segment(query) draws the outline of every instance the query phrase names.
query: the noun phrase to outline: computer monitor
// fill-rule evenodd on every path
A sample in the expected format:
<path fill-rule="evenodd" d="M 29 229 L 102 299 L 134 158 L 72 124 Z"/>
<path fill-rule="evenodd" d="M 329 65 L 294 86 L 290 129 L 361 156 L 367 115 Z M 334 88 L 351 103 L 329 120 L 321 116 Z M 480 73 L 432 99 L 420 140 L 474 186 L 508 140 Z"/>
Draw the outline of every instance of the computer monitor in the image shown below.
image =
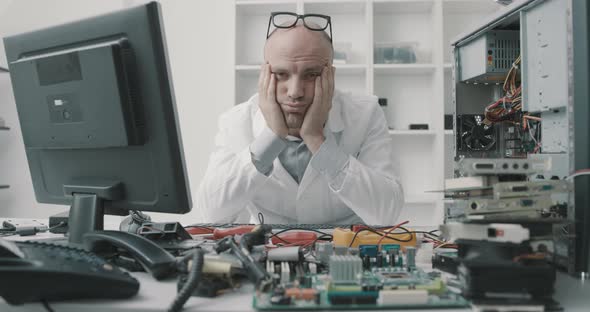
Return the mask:
<path fill-rule="evenodd" d="M 153 211 L 169 213 L 185 213 L 191 210 L 190 194 L 168 60 L 160 5 L 156 2 L 66 24 L 4 38 L 11 80 L 30 171 L 37 201 L 41 203 L 70 204 L 69 243 L 81 244 L 83 233 L 102 228 L 104 213 L 126 215 L 130 210 Z"/>

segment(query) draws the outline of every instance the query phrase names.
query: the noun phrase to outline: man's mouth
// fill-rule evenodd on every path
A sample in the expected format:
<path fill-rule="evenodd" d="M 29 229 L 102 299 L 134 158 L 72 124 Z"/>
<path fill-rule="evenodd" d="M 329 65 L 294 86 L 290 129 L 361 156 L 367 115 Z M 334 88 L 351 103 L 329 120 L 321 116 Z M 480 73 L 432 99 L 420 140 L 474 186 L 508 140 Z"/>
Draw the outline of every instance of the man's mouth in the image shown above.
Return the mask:
<path fill-rule="evenodd" d="M 302 104 L 289 103 L 285 103 L 283 104 L 282 105 L 283 111 L 287 113 L 304 113 L 306 108 L 306 105 Z"/>

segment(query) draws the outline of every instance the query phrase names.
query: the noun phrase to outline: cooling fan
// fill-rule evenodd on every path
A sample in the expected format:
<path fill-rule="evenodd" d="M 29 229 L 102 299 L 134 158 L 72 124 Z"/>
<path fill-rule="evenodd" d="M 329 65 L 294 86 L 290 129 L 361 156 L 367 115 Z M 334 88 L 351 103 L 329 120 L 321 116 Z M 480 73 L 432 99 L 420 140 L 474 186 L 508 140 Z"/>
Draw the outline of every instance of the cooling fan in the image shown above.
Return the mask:
<path fill-rule="evenodd" d="M 483 123 L 484 117 L 483 115 L 458 115 L 457 117 L 458 143 L 459 151 L 469 152 L 489 151 L 495 150 L 497 138 L 497 133 L 494 125 L 487 125 Z"/>

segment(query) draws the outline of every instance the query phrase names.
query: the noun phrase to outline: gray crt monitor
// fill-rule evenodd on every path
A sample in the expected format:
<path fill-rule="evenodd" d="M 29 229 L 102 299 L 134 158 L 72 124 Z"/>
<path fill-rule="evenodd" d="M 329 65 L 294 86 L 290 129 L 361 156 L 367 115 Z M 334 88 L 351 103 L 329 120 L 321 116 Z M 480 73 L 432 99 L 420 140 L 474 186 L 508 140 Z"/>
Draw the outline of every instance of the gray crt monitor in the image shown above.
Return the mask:
<path fill-rule="evenodd" d="M 69 238 L 80 241 L 82 232 L 102 228 L 103 213 L 126 214 L 131 210 L 153 211 L 167 213 L 185 213 L 191 210 L 190 194 L 167 55 L 160 4 L 152 3 L 66 24 L 4 38 L 9 70 L 27 157 L 37 201 L 43 203 L 70 204 L 70 234 L 79 238 Z"/>

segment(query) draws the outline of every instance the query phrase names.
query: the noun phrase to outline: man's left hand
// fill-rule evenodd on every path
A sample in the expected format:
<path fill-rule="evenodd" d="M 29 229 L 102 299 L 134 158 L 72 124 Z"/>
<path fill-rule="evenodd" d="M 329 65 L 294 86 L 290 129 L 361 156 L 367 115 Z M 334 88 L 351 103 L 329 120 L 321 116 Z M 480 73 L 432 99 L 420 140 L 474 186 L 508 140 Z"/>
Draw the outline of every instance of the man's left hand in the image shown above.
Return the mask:
<path fill-rule="evenodd" d="M 325 140 L 323 130 L 329 115 L 329 112 L 332 106 L 332 101 L 334 90 L 334 83 L 335 67 L 328 65 L 326 65 L 323 69 L 320 77 L 316 77 L 315 84 L 315 88 L 313 101 L 310 107 L 307 111 L 300 131 L 301 136 L 310 151 L 315 154 Z"/>

